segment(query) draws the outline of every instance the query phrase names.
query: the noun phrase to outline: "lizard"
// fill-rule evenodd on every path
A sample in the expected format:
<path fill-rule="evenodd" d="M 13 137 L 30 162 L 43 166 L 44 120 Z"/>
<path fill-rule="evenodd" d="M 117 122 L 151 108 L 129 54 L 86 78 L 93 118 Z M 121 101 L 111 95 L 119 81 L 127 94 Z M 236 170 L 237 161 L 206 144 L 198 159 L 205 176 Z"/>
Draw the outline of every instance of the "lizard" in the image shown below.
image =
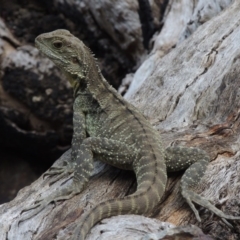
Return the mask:
<path fill-rule="evenodd" d="M 138 109 L 128 102 L 112 87 L 108 83 L 102 74 L 95 58 L 91 51 L 86 45 L 67 30 L 61 29 L 39 35 L 35 40 L 36 47 L 60 68 L 72 86 L 74 99 L 73 110 L 73 133 L 71 149 L 71 158 L 62 166 L 57 168 L 51 167 L 44 175 L 58 175 L 53 183 L 68 174 L 72 174 L 72 181 L 71 185 L 58 191 L 45 199 L 41 198 L 30 207 L 23 210 L 22 212 L 33 210 L 28 216 L 21 216 L 21 222 L 35 215 L 47 205 L 53 202 L 69 199 L 78 194 L 85 188 L 93 170 L 93 162 L 94 158 L 119 168 L 134 171 L 137 182 L 137 190 L 132 194 L 119 199 L 108 200 L 97 205 L 84 215 L 72 237 L 73 240 L 84 240 L 92 227 L 102 219 L 116 215 L 129 214 L 145 214 L 154 208 L 159 202 L 164 193 L 167 180 L 167 171 L 176 171 L 187 169 L 183 175 L 180 182 L 181 194 L 193 211 L 198 221 L 202 221 L 193 203 L 194 202 L 210 210 L 221 218 L 226 224 L 231 225 L 226 219 L 235 220 L 240 220 L 240 217 L 225 214 L 206 199 L 193 191 L 192 187 L 198 183 L 205 173 L 209 158 L 205 151 L 193 147 L 189 148 L 181 146 L 171 147 L 164 149 L 159 134 Z"/>

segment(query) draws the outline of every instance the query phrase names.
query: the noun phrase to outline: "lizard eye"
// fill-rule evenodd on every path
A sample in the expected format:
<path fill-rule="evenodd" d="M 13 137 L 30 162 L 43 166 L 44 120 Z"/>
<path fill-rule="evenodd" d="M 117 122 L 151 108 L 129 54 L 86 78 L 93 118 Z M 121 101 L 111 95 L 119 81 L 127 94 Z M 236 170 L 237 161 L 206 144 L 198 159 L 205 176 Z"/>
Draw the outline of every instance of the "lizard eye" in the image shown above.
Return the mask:
<path fill-rule="evenodd" d="M 58 41 L 53 42 L 53 46 L 58 49 L 60 49 L 63 45 L 61 41 L 57 40 Z"/>
<path fill-rule="evenodd" d="M 79 62 L 77 57 L 73 57 L 72 60 L 73 63 L 75 64 L 79 63 Z"/>

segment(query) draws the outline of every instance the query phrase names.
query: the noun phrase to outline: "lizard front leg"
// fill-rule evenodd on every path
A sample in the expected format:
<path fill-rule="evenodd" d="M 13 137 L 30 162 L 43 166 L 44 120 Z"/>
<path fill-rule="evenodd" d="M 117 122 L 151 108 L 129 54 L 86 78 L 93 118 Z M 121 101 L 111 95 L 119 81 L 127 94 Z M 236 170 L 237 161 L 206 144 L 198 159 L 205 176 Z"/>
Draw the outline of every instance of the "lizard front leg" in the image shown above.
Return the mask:
<path fill-rule="evenodd" d="M 57 181 L 70 174 L 74 172 L 74 162 L 75 162 L 78 155 L 78 151 L 81 145 L 81 144 L 86 137 L 86 133 L 85 114 L 81 111 L 79 111 L 79 106 L 78 108 L 79 103 L 79 99 L 77 97 L 74 102 L 73 109 L 73 125 L 74 131 L 72 141 L 71 154 L 71 158 L 65 159 L 64 158 L 63 165 L 64 166 L 56 167 L 52 167 L 47 171 L 43 174 L 43 177 L 47 176 L 51 176 L 58 175 L 57 178 L 53 179 L 49 184 L 51 185 Z"/>
<path fill-rule="evenodd" d="M 36 201 L 35 201 L 33 205 L 29 207 L 24 209 L 21 213 L 31 210 L 33 210 L 31 212 L 20 218 L 19 223 L 24 221 L 36 215 L 45 208 L 48 204 L 52 203 L 56 203 L 58 201 L 67 200 L 80 193 L 84 188 L 88 181 L 93 170 L 93 155 L 92 151 L 85 142 L 89 141 L 87 140 L 89 139 L 85 139 L 76 153 L 77 153 L 77 156 L 74 163 L 72 163 L 73 168 L 73 172 L 72 183 L 62 188 L 61 190 L 54 192 L 45 198 L 41 198 Z"/>
<path fill-rule="evenodd" d="M 128 169 L 132 165 L 132 161 L 136 158 L 137 154 L 131 146 L 128 146 L 121 142 L 105 138 L 95 137 L 90 137 L 83 140 L 83 141 L 80 147 L 76 152 L 76 158 L 73 164 L 74 168 L 72 182 L 71 186 L 65 187 L 61 190 L 52 194 L 46 198 L 37 200 L 34 205 L 28 208 L 23 210 L 23 212 L 34 209 L 31 213 L 26 215 L 21 218 L 19 222 L 21 222 L 34 216 L 37 214 L 49 204 L 51 203 L 55 203 L 58 201 L 65 200 L 69 199 L 78 194 L 83 190 L 87 183 L 90 177 L 93 170 L 93 155 L 97 155 L 100 159 L 104 159 L 107 163 L 123 168 Z M 122 161 L 116 161 L 119 157 Z"/>
<path fill-rule="evenodd" d="M 74 131 L 72 140 L 71 157 L 69 157 L 68 151 L 62 155 L 64 160 L 63 162 L 63 166 L 57 167 L 51 167 L 42 177 L 48 176 L 52 176 L 59 175 L 51 181 L 50 181 L 49 185 L 51 185 L 57 181 L 64 178 L 67 175 L 76 173 L 76 166 L 81 166 L 86 160 L 83 155 L 84 149 L 84 145 L 82 145 L 83 141 L 86 137 L 85 114 L 81 111 L 79 111 L 78 106 L 79 102 L 77 97 L 74 103 L 73 125 Z M 72 198 L 75 195 L 81 192 L 84 186 L 87 182 L 90 174 L 84 178 L 82 182 L 80 178 L 78 182 L 75 175 L 75 180 L 73 179 L 72 185 L 67 187 L 63 187 L 60 191 L 55 192 L 51 194 L 45 198 L 42 197 L 36 200 L 33 205 L 27 208 L 23 209 L 21 213 L 34 209 L 32 212 L 21 217 L 19 223 L 34 216 L 37 214 L 49 204 L 52 203 L 56 203 L 56 201 L 64 200 Z M 92 171 L 93 165 L 91 164 L 85 169 L 90 172 Z M 65 182 L 70 179 L 69 177 Z M 87 156 L 87 152 L 85 155 Z"/>

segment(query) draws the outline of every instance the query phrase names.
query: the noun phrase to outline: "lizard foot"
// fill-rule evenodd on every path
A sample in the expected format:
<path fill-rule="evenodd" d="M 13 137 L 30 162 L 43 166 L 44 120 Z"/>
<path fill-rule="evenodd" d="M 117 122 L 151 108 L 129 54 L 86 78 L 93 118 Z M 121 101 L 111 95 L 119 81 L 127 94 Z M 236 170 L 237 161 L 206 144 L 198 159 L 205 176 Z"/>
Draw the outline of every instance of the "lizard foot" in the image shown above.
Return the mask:
<path fill-rule="evenodd" d="M 29 207 L 23 209 L 20 213 L 20 215 L 21 215 L 25 212 L 27 212 L 31 210 L 34 210 L 30 212 L 32 213 L 25 214 L 25 216 L 21 216 L 20 219 L 18 222 L 18 225 L 22 222 L 26 220 L 31 218 L 36 215 L 43 210 L 46 206 L 52 202 L 55 203 L 54 201 L 49 202 L 49 201 L 42 199 L 38 199 L 40 200 L 35 201 L 33 205 Z"/>
<path fill-rule="evenodd" d="M 201 222 L 201 219 L 198 212 L 193 203 L 194 202 L 198 204 L 203 207 L 207 208 L 208 209 L 221 218 L 222 221 L 230 227 L 232 228 L 233 226 L 225 219 L 232 220 L 240 220 L 240 216 L 236 216 L 228 215 L 223 212 L 217 208 L 206 199 L 197 194 L 192 191 L 188 190 L 181 193 L 193 211 L 198 221 Z"/>
<path fill-rule="evenodd" d="M 59 192 L 58 195 L 53 196 L 51 195 L 46 198 L 41 198 L 35 201 L 33 205 L 29 207 L 23 209 L 20 213 L 20 215 L 31 210 L 33 210 L 32 211 L 24 216 L 21 216 L 19 222 L 18 220 L 18 225 L 22 222 L 35 216 L 50 204 L 53 203 L 55 208 L 57 202 L 60 201 L 71 199 L 74 196 L 79 193 L 79 191 L 75 191 L 71 189 L 66 188 Z"/>
<path fill-rule="evenodd" d="M 74 169 L 72 165 L 66 162 L 64 162 L 64 165 L 60 167 L 52 167 L 43 174 L 43 178 L 50 176 L 52 176 L 59 175 L 51 181 L 50 180 L 49 185 L 51 185 L 58 181 L 59 180 L 63 178 L 67 175 L 69 175 L 73 173 L 74 171 Z"/>

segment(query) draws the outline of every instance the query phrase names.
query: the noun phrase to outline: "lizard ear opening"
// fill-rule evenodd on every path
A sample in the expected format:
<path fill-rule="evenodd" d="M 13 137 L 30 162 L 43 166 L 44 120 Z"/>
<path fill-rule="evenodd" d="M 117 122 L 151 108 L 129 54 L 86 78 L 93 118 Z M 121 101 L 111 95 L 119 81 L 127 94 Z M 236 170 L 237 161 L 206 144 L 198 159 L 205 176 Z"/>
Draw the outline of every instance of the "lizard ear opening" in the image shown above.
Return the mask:
<path fill-rule="evenodd" d="M 78 75 L 76 74 L 72 74 L 72 77 L 75 81 L 78 77 Z"/>
<path fill-rule="evenodd" d="M 62 42 L 63 41 L 57 40 L 53 42 L 53 46 L 58 49 L 62 48 L 63 44 Z"/>

